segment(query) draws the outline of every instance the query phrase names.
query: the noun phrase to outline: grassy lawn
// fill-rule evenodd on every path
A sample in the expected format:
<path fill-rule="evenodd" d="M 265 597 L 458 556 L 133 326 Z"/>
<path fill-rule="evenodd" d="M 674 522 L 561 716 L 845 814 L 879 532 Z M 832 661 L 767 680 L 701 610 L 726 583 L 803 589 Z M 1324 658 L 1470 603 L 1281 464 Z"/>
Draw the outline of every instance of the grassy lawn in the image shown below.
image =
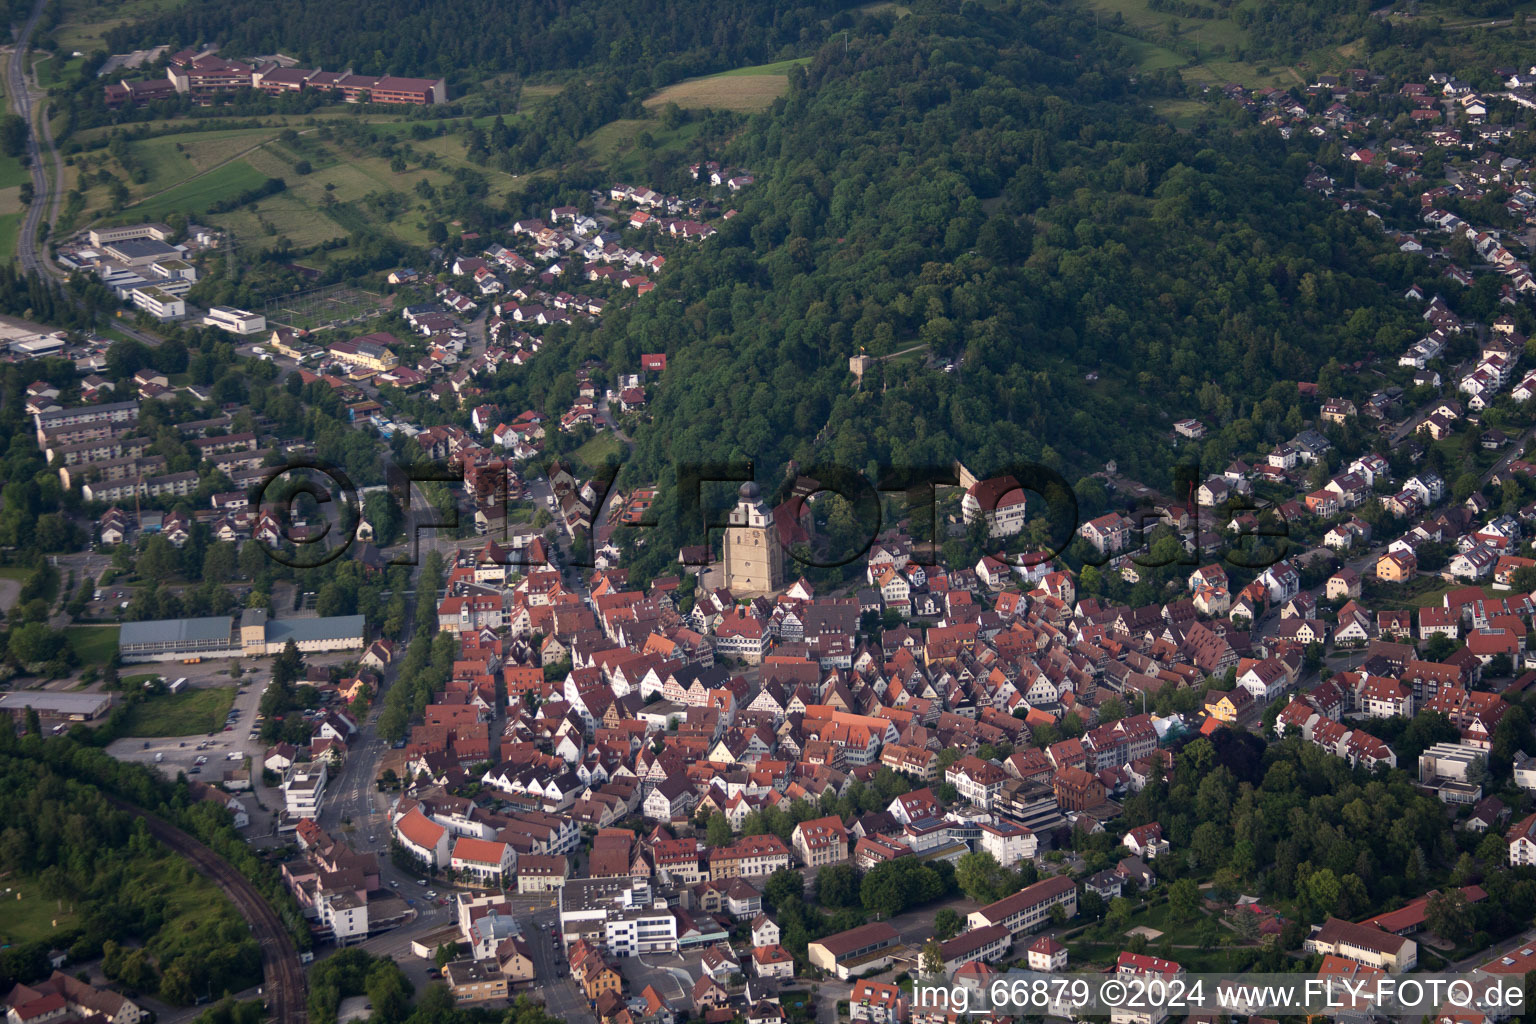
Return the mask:
<path fill-rule="evenodd" d="M 589 470 L 595 470 L 601 466 L 609 455 L 618 456 L 622 454 L 623 445 L 610 431 L 604 431 L 597 434 L 585 443 L 573 453 L 575 459 Z"/>
<path fill-rule="evenodd" d="M 162 190 L 195 174 L 214 168 L 236 154 L 269 141 L 277 136 L 279 129 L 263 128 L 259 129 L 205 132 L 189 135 L 169 135 L 142 140 L 131 145 L 131 156 L 149 170 L 149 180 L 142 188 L 145 194 Z"/>
<path fill-rule="evenodd" d="M 1416 607 L 1438 606 L 1443 604 L 1444 595 L 1454 589 L 1460 589 L 1464 584 L 1448 585 L 1437 579 L 1421 581 L 1431 584 L 1431 588 L 1419 594 L 1409 601 L 1409 605 Z M 1490 586 L 1484 586 L 1480 588 L 1485 597 L 1492 599 L 1500 599 L 1515 596 L 1512 590 L 1498 590 Z"/>
<path fill-rule="evenodd" d="M 64 51 L 77 50 L 88 53 L 98 49 L 105 49 L 103 39 L 111 29 L 181 6 L 184 0 L 64 0 L 61 21 L 54 33 Z"/>
<path fill-rule="evenodd" d="M 155 737 L 188 736 L 221 730 L 236 693 L 236 686 L 199 689 L 188 689 L 178 694 L 154 697 L 132 706 L 124 735 L 132 737 Z"/>
<path fill-rule="evenodd" d="M 702 126 L 696 123 L 685 124 L 670 132 L 657 119 L 621 119 L 603 125 L 582 141 L 582 147 L 597 162 L 602 164 L 617 177 L 641 176 L 658 160 L 680 159 Z M 644 149 L 638 142 L 642 133 L 650 135 L 653 144 Z"/>
<path fill-rule="evenodd" d="M 117 648 L 119 630 L 118 626 L 72 626 L 65 629 L 66 637 L 82 663 L 88 665 L 104 665 Z"/>
<path fill-rule="evenodd" d="M 0 947 L 35 941 L 45 941 L 59 929 L 72 927 L 75 923 L 73 909 L 66 903 L 62 911 L 58 901 L 44 897 L 40 882 L 31 875 L 11 875 L 6 877 L 0 890 Z"/>
<path fill-rule="evenodd" d="M 22 165 L 18 158 L 0 156 L 0 189 L 18 186 L 31 180 L 30 171 Z"/>
<path fill-rule="evenodd" d="M 1441 605 L 1445 594 L 1452 590 L 1462 588 L 1465 584 L 1449 584 L 1437 576 L 1421 576 L 1406 584 L 1381 583 L 1372 578 L 1363 582 L 1362 600 L 1370 607 L 1391 608 L 1421 608 Z M 1500 599 L 1512 596 L 1513 592 L 1509 590 L 1499 590 L 1484 585 L 1480 589 L 1486 598 Z"/>
<path fill-rule="evenodd" d="M 1146 71 L 1180 67 L 1186 63 L 1185 58 L 1172 50 L 1131 36 L 1118 33 L 1109 33 L 1122 42 L 1131 53 L 1138 69 Z"/>
<path fill-rule="evenodd" d="M 808 64 L 812 58 L 808 57 L 790 59 L 772 63 L 738 68 L 720 73 L 711 77 L 720 78 L 763 75 L 785 75 L 792 66 Z"/>
<path fill-rule="evenodd" d="M 15 580 L 20 582 L 24 582 L 32 576 L 36 569 L 17 566 L 0 567 L 0 578 Z"/>
<path fill-rule="evenodd" d="M 1159 35 L 1166 34 L 1171 26 L 1179 37 L 1186 37 L 1196 41 L 1202 50 L 1221 44 L 1227 53 L 1247 42 L 1245 32 L 1230 18 L 1197 19 L 1181 17 L 1172 13 L 1154 11 L 1147 0 L 1093 0 L 1092 6 L 1106 15 L 1120 14 L 1124 24 L 1134 29 Z M 1106 23 L 1105 28 L 1113 27 Z"/>
<path fill-rule="evenodd" d="M 1211 107 L 1197 100 L 1181 99 L 1163 99 L 1152 104 L 1153 112 L 1181 131 L 1192 129 L 1202 118 L 1211 112 Z"/>

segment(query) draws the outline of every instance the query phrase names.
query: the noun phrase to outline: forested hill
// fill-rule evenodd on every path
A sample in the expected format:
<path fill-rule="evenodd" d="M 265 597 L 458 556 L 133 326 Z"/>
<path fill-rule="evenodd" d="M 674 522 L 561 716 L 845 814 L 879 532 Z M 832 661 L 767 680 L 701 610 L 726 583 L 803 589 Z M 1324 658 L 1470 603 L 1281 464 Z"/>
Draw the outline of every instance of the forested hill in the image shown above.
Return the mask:
<path fill-rule="evenodd" d="M 621 369 L 637 366 L 640 351 L 672 355 L 651 428 L 641 434 L 631 479 L 668 479 L 674 460 L 751 458 L 769 484 L 793 457 L 803 466 L 827 457 L 860 470 L 872 463 L 941 463 L 958 456 L 981 467 L 1030 458 L 1080 473 L 1113 459 L 1154 484 L 1165 484 L 1172 462 L 1166 439 L 1174 419 L 1196 415 L 1226 429 L 1207 444 L 1207 461 L 1215 464 L 1238 439 L 1280 436 L 1298 414 L 1296 380 L 1311 380 L 1328 357 L 1349 361 L 1414 338 L 1415 317 L 1394 295 L 1411 270 L 1378 230 L 1302 190 L 1306 161 L 1270 132 L 1179 134 L 1156 120 L 1124 70 L 1129 66 L 1072 6 L 1024 1 L 997 5 L 913 4 L 913 15 L 825 47 L 807 70 L 792 75 L 790 95 L 738 136 L 730 160 L 760 173 L 759 185 L 711 243 L 669 265 L 665 286 L 630 310 L 605 318 L 600 352 Z M 925 370 L 912 358 L 894 360 L 856 391 L 847 360 L 861 349 L 880 356 L 920 344 L 940 360 L 962 361 L 955 374 Z"/>
<path fill-rule="evenodd" d="M 797 55 L 786 51 L 825 38 L 826 20 L 849 3 L 832 0 L 746 0 L 706 6 L 687 0 L 636 0 L 618 4 L 597 0 L 461 0 L 422 3 L 418 0 L 382 0 L 356 5 L 315 0 L 191 0 L 160 15 L 112 30 L 106 40 L 113 52 L 168 42 L 186 46 L 216 42 L 233 55 L 283 53 L 329 68 L 353 66 L 361 73 L 415 76 L 534 74 L 553 70 L 590 67 L 639 76 L 633 84 L 657 87 L 687 76 Z"/>

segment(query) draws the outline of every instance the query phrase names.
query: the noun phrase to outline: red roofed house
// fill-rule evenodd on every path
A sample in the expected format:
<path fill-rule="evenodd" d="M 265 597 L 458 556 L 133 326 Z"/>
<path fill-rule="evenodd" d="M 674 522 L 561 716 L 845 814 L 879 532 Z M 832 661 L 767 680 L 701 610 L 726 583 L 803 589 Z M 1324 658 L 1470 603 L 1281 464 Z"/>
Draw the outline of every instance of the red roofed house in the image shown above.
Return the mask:
<path fill-rule="evenodd" d="M 464 836 L 459 836 L 453 845 L 451 867 L 460 878 L 471 877 L 480 882 L 502 886 L 516 866 L 516 854 L 510 844 Z"/>
<path fill-rule="evenodd" d="M 1130 830 L 1123 838 L 1122 845 L 1144 860 L 1151 860 L 1160 854 L 1168 852 L 1170 848 L 1169 844 L 1163 837 L 1160 823 L 1153 822 Z"/>
<path fill-rule="evenodd" d="M 807 866 L 818 866 L 841 862 L 847 859 L 848 853 L 847 832 L 840 818 L 832 816 L 809 820 L 797 825 L 792 834 L 792 844 L 796 853 Z"/>
<path fill-rule="evenodd" d="M 897 985 L 861 979 L 854 985 L 849 997 L 849 1013 L 851 1022 L 864 1022 L 868 1024 L 899 1024 L 906 1019 L 907 1006 L 901 989 Z"/>
<path fill-rule="evenodd" d="M 400 843 L 412 856 L 433 868 L 445 867 L 450 864 L 449 847 L 449 835 L 447 829 L 429 818 L 417 807 L 413 806 L 409 811 L 398 819 L 394 825 L 395 834 Z"/>
<path fill-rule="evenodd" d="M 983 517 L 988 524 L 990 536 L 1010 536 L 1022 530 L 1026 520 L 1026 503 L 1025 494 L 1015 477 L 1005 476 L 978 481 L 969 488 L 962 499 L 962 515 L 965 523 L 969 524 Z"/>
<path fill-rule="evenodd" d="M 1028 965 L 1030 970 L 1042 972 L 1053 972 L 1065 970 L 1068 960 L 1068 951 L 1060 942 L 1048 935 L 1042 935 L 1029 946 L 1027 952 Z"/>

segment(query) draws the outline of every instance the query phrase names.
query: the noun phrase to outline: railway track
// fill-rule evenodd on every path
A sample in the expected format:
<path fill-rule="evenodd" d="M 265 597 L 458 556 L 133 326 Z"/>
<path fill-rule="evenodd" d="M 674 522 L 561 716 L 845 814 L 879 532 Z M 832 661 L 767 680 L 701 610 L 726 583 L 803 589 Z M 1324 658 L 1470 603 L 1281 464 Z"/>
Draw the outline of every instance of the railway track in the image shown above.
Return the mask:
<path fill-rule="evenodd" d="M 261 948 L 266 998 L 270 1018 L 278 1024 L 307 1024 L 306 979 L 291 937 L 277 914 L 251 883 L 230 864 L 188 833 L 135 805 L 110 797 L 115 805 L 144 819 L 152 835 L 192 863 L 199 872 L 219 886 L 230 898 L 249 925 Z"/>

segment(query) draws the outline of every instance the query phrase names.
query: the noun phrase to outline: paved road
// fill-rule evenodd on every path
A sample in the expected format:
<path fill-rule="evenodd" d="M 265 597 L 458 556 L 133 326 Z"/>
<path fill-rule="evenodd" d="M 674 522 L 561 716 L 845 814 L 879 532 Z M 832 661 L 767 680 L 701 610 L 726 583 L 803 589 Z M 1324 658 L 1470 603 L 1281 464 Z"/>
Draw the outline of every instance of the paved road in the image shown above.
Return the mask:
<path fill-rule="evenodd" d="M 528 940 L 535 969 L 535 976 L 541 982 L 535 994 L 542 996 L 549 1014 L 570 1024 L 596 1024 L 595 1017 L 586 999 L 569 976 L 569 968 L 562 949 L 556 944 L 558 928 L 554 931 L 546 930 L 546 926 L 555 923 L 557 911 L 547 906 L 547 897 L 541 897 L 545 902 L 544 908 L 518 919 Z"/>
<path fill-rule="evenodd" d="M 599 418 L 603 424 L 615 437 L 628 446 L 633 444 L 633 440 L 620 429 L 616 422 L 612 417 L 609 406 L 609 400 L 606 394 L 598 398 L 596 409 Z"/>
<path fill-rule="evenodd" d="M 62 186 L 63 168 L 53 141 L 46 111 L 46 94 L 33 97 L 27 83 L 27 67 L 30 44 L 36 25 L 49 0 L 37 0 L 31 15 L 18 34 L 8 69 L 8 88 L 12 109 L 31 124 L 27 142 L 34 193 L 33 202 L 27 207 L 17 245 L 17 256 L 24 272 L 63 276 L 40 251 L 37 236 L 45 212 L 51 225 L 57 217 L 62 187 L 52 188 L 44 170 L 43 157 L 45 152 L 53 167 L 55 184 Z"/>
<path fill-rule="evenodd" d="M 67 276 L 47 254 L 46 244 L 39 244 L 38 235 L 44 220 L 51 226 L 57 222 L 63 194 L 64 166 L 54 142 L 47 113 L 48 99 L 46 92 L 29 88 L 27 63 L 30 43 L 38 21 L 49 0 L 37 0 L 32 14 L 17 35 L 7 73 L 7 85 L 11 108 L 29 122 L 27 147 L 35 199 L 27 206 L 17 243 L 17 258 L 24 273 L 63 279 Z M 151 346 L 158 346 L 163 339 L 117 320 L 112 325 L 120 333 Z M 52 167 L 52 181 L 44 170 L 44 156 Z"/>

